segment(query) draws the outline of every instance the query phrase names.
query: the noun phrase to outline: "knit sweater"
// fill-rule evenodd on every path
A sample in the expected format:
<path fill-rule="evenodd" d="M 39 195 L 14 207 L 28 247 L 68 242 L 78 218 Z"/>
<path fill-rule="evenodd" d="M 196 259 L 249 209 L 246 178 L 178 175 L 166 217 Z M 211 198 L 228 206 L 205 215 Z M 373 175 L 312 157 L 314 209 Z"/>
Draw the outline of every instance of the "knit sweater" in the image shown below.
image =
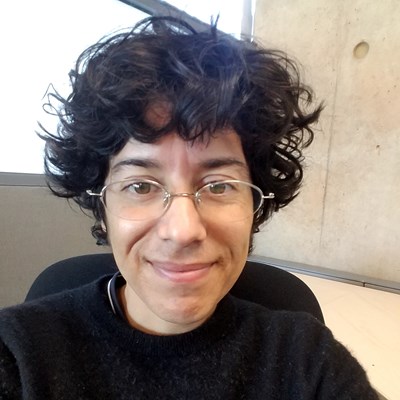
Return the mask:
<path fill-rule="evenodd" d="M 146 334 L 133 328 L 124 320 L 113 314 L 106 293 L 107 279 L 103 278 L 86 286 L 0 311 L 0 399 L 58 400 L 69 399 L 171 399 L 206 400 L 255 399 L 335 399 L 377 399 L 362 368 L 344 347 L 333 338 L 331 332 L 314 318 L 306 313 L 275 311 L 233 297 L 229 295 L 220 302 L 213 316 L 199 328 L 187 333 L 169 336 L 161 336 Z"/>

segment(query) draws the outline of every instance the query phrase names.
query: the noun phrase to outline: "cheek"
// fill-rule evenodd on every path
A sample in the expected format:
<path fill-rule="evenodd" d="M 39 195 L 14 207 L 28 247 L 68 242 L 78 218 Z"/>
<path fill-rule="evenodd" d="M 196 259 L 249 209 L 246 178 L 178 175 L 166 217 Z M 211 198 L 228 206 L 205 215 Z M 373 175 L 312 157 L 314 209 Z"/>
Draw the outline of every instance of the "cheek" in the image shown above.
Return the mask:
<path fill-rule="evenodd" d="M 252 225 L 252 220 L 245 220 L 232 223 L 226 226 L 224 225 L 220 226 L 214 231 L 219 233 L 217 235 L 221 244 L 226 246 L 230 250 L 232 257 L 247 258 L 249 251 L 251 235 Z"/>
<path fill-rule="evenodd" d="M 222 295 L 225 295 L 233 286 L 242 272 L 248 257 L 250 244 L 251 232 L 251 224 L 245 221 L 229 224 L 229 227 L 221 227 L 218 235 L 220 239 L 218 242 L 219 250 L 226 256 L 223 260 L 224 269 L 223 270 L 223 276 L 218 278 L 220 282 Z"/>
<path fill-rule="evenodd" d="M 114 254 L 118 266 L 119 265 L 123 264 L 123 261 L 128 255 L 137 242 L 148 232 L 149 228 L 148 224 L 136 223 L 120 219 L 109 218 L 107 221 L 107 228 L 108 240 Z"/>

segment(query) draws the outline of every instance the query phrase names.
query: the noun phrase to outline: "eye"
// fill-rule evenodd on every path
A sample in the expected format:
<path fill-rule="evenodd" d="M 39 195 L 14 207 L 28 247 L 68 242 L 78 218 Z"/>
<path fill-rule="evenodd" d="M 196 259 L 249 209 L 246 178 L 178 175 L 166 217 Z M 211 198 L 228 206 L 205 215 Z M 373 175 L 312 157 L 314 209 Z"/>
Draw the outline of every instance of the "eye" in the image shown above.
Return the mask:
<path fill-rule="evenodd" d="M 163 192 L 162 187 L 153 182 L 143 180 L 145 181 L 122 181 L 119 187 L 119 191 L 122 196 L 138 199 L 147 200 L 156 196 L 158 196 Z"/>
<path fill-rule="evenodd" d="M 129 191 L 133 193 L 142 195 L 149 194 L 152 190 L 153 185 L 147 182 L 133 182 L 124 189 Z"/>
<path fill-rule="evenodd" d="M 229 184 L 225 182 L 216 182 L 209 185 L 209 189 L 212 194 L 220 195 L 223 194 L 232 189 L 232 185 Z"/>

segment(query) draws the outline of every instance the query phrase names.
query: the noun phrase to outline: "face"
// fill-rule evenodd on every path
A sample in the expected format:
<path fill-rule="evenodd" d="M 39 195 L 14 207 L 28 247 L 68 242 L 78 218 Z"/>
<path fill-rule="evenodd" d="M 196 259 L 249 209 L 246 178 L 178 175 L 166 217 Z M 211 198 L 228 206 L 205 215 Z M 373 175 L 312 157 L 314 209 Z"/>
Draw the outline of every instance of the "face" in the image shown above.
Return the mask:
<path fill-rule="evenodd" d="M 228 216 L 210 219 L 200 215 L 192 197 L 174 197 L 168 209 L 160 218 L 147 221 L 132 221 L 119 218 L 106 211 L 106 229 L 116 262 L 127 283 L 121 290 L 120 296 L 127 318 L 132 325 L 146 332 L 158 334 L 175 334 L 189 331 L 199 326 L 212 315 L 218 302 L 228 293 L 242 271 L 248 254 L 253 217 L 249 217 L 231 223 Z M 172 133 L 151 144 L 130 140 L 121 151 L 110 160 L 110 171 L 105 184 L 129 178 L 150 179 L 163 185 L 172 193 L 192 193 L 205 184 L 216 180 L 237 179 L 250 182 L 248 167 L 243 152 L 239 137 L 232 129 L 219 132 L 206 143 L 199 142 L 189 143 Z M 251 199 L 247 208 L 252 209 Z"/>

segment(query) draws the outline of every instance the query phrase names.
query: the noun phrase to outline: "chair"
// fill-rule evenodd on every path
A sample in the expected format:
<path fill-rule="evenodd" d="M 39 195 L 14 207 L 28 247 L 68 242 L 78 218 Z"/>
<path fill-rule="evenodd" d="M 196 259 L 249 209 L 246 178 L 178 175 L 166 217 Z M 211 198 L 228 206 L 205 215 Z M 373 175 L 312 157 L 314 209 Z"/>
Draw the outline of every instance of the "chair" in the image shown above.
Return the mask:
<path fill-rule="evenodd" d="M 289 272 L 279 268 L 253 261 L 247 261 L 246 266 L 238 280 L 231 290 L 231 294 L 239 298 L 251 301 L 262 305 L 270 309 L 276 309 L 308 312 L 324 323 L 323 315 L 319 303 L 310 288 L 301 280 Z M 112 254 L 107 253 L 103 254 L 94 254 L 78 256 L 62 260 L 46 268 L 34 281 L 26 297 L 25 301 L 33 300 L 41 297 L 81 286 L 95 280 L 104 275 L 116 273 L 117 268 Z"/>

